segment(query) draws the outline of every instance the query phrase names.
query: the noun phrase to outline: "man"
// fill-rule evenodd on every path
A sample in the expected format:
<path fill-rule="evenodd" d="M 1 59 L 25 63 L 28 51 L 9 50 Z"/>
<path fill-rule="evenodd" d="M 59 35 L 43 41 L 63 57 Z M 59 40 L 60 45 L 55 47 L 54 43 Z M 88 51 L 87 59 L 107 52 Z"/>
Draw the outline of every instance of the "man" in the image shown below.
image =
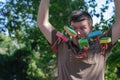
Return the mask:
<path fill-rule="evenodd" d="M 63 41 L 56 45 L 56 40 L 57 42 L 58 38 L 55 33 L 59 32 L 50 24 L 49 19 L 49 6 L 50 0 L 41 0 L 38 13 L 38 20 L 37 18 L 38 25 L 41 31 L 45 37 L 51 45 L 55 45 L 57 48 L 57 53 L 56 51 L 57 56 L 58 66 L 58 80 L 104 80 L 104 76 L 105 66 L 106 60 L 109 55 L 110 51 L 117 41 L 120 35 L 120 1 L 118 0 L 114 0 L 115 6 L 116 16 L 114 25 L 101 37 L 111 37 L 112 41 L 108 44 L 108 48 L 105 46 L 101 47 L 99 43 L 92 40 L 89 40 L 89 49 L 81 49 L 79 46 L 78 40 L 83 39 L 81 38 L 86 38 L 89 33 L 92 32 L 92 19 L 90 15 L 87 12 L 81 11 L 76 10 L 72 12 L 72 13 L 70 16 L 69 23 L 71 27 L 77 34 L 77 36 L 76 37 L 72 37 L 72 40 L 67 41 Z M 82 54 L 86 54 L 86 56 L 82 57 L 81 56 Z"/>

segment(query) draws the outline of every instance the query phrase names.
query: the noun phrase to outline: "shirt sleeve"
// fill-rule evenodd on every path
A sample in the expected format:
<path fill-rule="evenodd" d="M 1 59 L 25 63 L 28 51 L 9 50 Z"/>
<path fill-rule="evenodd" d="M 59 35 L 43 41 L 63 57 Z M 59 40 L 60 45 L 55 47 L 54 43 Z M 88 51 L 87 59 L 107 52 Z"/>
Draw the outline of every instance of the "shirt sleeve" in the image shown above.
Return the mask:
<path fill-rule="evenodd" d="M 51 35 L 52 39 L 52 43 L 49 43 L 48 41 L 48 43 L 50 46 L 52 50 L 56 55 L 57 53 L 58 45 L 57 44 L 58 36 L 57 38 L 56 33 L 59 32 L 55 29 L 51 32 L 52 36 Z"/>
<path fill-rule="evenodd" d="M 51 34 L 52 34 L 51 38 L 52 36 L 52 41 L 51 45 L 53 45 L 56 41 L 58 39 L 56 35 L 57 31 L 57 30 L 54 29 Z"/>
<path fill-rule="evenodd" d="M 112 28 L 113 27 L 109 28 L 110 29 L 101 36 L 102 37 L 110 37 L 111 38 L 111 42 L 109 43 L 108 44 L 108 49 L 106 50 L 109 55 L 110 53 L 110 52 L 114 46 L 115 46 L 117 42 L 114 44 L 112 44 Z"/>

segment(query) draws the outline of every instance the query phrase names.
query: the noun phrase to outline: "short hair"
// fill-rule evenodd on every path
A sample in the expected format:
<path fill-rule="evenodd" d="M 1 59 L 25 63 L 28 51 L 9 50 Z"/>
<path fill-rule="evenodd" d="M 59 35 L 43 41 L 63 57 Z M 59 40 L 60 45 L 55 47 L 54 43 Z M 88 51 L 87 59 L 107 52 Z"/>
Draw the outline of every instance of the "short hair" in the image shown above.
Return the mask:
<path fill-rule="evenodd" d="M 75 22 L 79 22 L 84 20 L 88 20 L 90 26 L 92 27 L 93 21 L 91 15 L 87 12 L 86 11 L 74 10 L 70 15 L 69 19 L 69 23 L 70 25 L 72 21 Z"/>

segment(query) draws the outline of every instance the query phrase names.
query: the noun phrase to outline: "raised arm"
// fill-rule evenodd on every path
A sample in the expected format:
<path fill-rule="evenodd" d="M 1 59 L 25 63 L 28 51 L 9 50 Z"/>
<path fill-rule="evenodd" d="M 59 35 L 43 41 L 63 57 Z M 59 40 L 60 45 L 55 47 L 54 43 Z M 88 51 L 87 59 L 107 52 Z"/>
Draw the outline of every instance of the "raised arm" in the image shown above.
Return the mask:
<path fill-rule="evenodd" d="M 115 17 L 116 21 L 120 20 L 120 0 L 114 0 L 115 7 L 115 11 L 116 19 Z"/>
<path fill-rule="evenodd" d="M 120 0 L 114 0 L 115 8 L 115 22 L 112 28 L 112 44 L 113 44 L 117 41 L 120 36 Z"/>
<path fill-rule="evenodd" d="M 49 19 L 49 6 L 50 0 L 41 0 L 38 12 L 37 22 L 40 29 L 43 34 L 50 44 L 51 42 L 52 44 L 52 32 L 54 29 L 52 25 L 50 24 Z"/>

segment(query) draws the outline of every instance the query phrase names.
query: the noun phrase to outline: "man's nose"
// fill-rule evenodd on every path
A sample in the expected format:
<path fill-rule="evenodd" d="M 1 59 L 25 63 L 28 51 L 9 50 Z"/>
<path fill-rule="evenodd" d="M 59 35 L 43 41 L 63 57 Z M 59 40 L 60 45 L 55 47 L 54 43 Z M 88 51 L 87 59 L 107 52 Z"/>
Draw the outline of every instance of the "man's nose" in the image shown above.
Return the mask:
<path fill-rule="evenodd" d="M 81 34 L 81 30 L 79 29 L 77 29 L 77 35 L 80 35 Z"/>
<path fill-rule="evenodd" d="M 77 34 L 80 35 L 82 33 L 79 31 L 77 31 Z"/>

